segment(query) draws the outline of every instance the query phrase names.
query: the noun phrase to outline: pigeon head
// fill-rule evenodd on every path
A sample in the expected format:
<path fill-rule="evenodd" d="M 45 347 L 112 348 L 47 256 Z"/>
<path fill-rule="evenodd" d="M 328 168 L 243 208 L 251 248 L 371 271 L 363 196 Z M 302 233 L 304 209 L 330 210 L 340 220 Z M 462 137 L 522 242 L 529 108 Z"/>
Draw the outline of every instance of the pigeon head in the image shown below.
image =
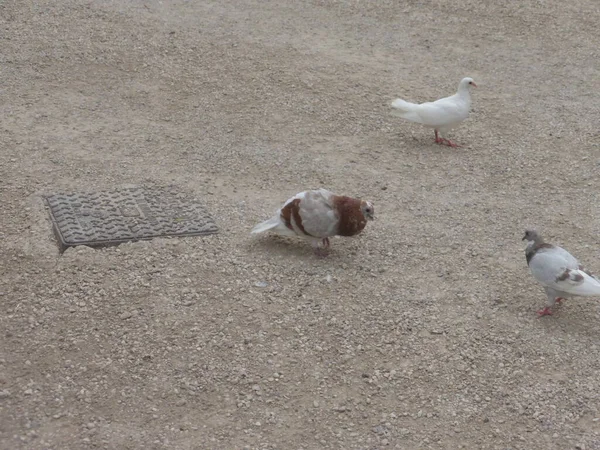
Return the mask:
<path fill-rule="evenodd" d="M 368 201 L 367 201 L 362 200 L 360 205 L 361 211 L 364 217 L 368 220 L 374 220 L 374 207 L 372 203 Z"/>
<path fill-rule="evenodd" d="M 522 240 L 526 240 L 530 243 L 534 243 L 536 244 L 543 243 L 543 238 L 534 230 L 526 230 L 525 233 L 524 238 L 523 236 Z"/>
<path fill-rule="evenodd" d="M 465 77 L 460 81 L 459 86 L 459 90 L 469 89 L 472 87 L 477 87 L 477 86 L 473 79 L 469 77 Z"/>

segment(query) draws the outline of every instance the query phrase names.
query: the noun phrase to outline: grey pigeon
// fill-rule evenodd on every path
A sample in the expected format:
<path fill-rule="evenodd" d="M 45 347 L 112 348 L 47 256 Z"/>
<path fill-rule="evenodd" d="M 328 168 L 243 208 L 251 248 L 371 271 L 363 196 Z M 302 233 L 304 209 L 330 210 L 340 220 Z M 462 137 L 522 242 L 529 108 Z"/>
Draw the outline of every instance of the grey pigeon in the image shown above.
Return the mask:
<path fill-rule="evenodd" d="M 408 102 L 402 99 L 397 99 L 392 102 L 393 115 L 421 124 L 429 128 L 433 128 L 435 133 L 435 143 L 440 144 L 444 144 L 453 147 L 459 147 L 448 139 L 441 136 L 447 132 L 456 127 L 469 116 L 471 104 L 470 87 L 478 87 L 472 78 L 466 77 L 460 81 L 457 92 L 453 95 L 435 101 L 418 104 Z"/>
<path fill-rule="evenodd" d="M 541 316 L 552 314 L 550 308 L 558 301 L 575 296 L 600 296 L 600 280 L 593 275 L 580 264 L 578 260 L 563 248 L 544 242 L 543 238 L 535 230 L 526 230 L 523 239 L 529 241 L 525 251 L 528 265 L 533 275 L 544 287 L 547 297 L 546 307 L 537 312 Z"/>

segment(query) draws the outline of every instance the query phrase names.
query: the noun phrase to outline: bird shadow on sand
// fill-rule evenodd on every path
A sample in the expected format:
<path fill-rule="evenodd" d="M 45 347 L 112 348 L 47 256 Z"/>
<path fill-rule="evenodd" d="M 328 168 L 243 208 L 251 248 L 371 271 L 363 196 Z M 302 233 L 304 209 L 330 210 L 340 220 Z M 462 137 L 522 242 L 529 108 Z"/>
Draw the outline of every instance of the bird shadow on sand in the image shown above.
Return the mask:
<path fill-rule="evenodd" d="M 322 259 L 315 254 L 315 249 L 306 241 L 290 239 L 278 236 L 267 236 L 260 238 L 253 239 L 248 245 L 248 247 L 254 249 L 256 251 L 260 249 L 263 253 L 273 256 L 294 257 L 312 260 L 317 260 Z M 326 259 L 335 255 L 329 248 Z"/>
<path fill-rule="evenodd" d="M 418 155 L 421 157 L 427 157 L 438 158 L 442 155 L 454 156 L 471 150 L 471 143 L 459 141 L 457 147 L 452 147 L 435 143 L 433 139 L 426 135 L 419 136 L 401 135 L 389 139 L 387 146 L 393 149 L 397 152 L 403 152 L 410 154 Z"/>
<path fill-rule="evenodd" d="M 470 145 L 467 143 L 459 140 L 457 143 L 454 139 L 453 141 L 457 144 L 454 147 L 443 144 L 439 144 L 434 142 L 434 140 L 424 136 L 419 138 L 415 137 L 406 141 L 411 143 L 413 148 L 420 151 L 422 153 L 430 153 L 438 156 L 440 152 L 454 152 L 458 153 L 463 152 L 469 149 Z"/>

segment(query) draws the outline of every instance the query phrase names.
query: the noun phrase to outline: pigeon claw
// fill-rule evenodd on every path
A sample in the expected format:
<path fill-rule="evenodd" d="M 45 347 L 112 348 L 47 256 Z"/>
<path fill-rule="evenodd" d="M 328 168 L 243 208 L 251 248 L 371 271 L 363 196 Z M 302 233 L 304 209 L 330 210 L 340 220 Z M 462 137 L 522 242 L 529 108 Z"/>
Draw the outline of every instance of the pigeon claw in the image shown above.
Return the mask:
<path fill-rule="evenodd" d="M 460 147 L 459 145 L 453 142 L 448 139 L 442 138 L 440 142 L 448 146 L 453 148 L 457 148 Z"/>
<path fill-rule="evenodd" d="M 537 311 L 539 317 L 545 316 L 548 315 L 552 315 L 552 313 L 550 309 L 551 308 L 547 306 L 541 310 Z"/>
<path fill-rule="evenodd" d="M 461 147 L 457 144 L 456 144 L 448 139 L 439 136 L 437 131 L 435 131 L 435 143 L 441 145 L 446 145 L 454 148 Z"/>
<path fill-rule="evenodd" d="M 444 139 L 439 136 L 438 131 L 439 130 L 434 130 L 435 136 L 435 143 L 438 144 L 443 144 L 444 140 Z"/>

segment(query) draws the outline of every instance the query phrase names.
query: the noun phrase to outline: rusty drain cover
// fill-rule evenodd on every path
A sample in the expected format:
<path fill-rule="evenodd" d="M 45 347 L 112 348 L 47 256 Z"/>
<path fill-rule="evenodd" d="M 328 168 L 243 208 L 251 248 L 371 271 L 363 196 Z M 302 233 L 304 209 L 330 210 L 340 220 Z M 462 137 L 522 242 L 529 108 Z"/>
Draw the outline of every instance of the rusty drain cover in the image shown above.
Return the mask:
<path fill-rule="evenodd" d="M 151 239 L 157 237 L 176 236 L 180 237 L 205 235 L 217 233 L 218 228 L 204 207 L 195 201 L 188 201 L 183 194 L 173 188 L 146 188 L 137 187 L 125 189 L 85 193 L 58 193 L 46 197 L 55 233 L 61 253 L 68 248 L 79 245 L 98 247 L 116 245 L 125 242 Z"/>

